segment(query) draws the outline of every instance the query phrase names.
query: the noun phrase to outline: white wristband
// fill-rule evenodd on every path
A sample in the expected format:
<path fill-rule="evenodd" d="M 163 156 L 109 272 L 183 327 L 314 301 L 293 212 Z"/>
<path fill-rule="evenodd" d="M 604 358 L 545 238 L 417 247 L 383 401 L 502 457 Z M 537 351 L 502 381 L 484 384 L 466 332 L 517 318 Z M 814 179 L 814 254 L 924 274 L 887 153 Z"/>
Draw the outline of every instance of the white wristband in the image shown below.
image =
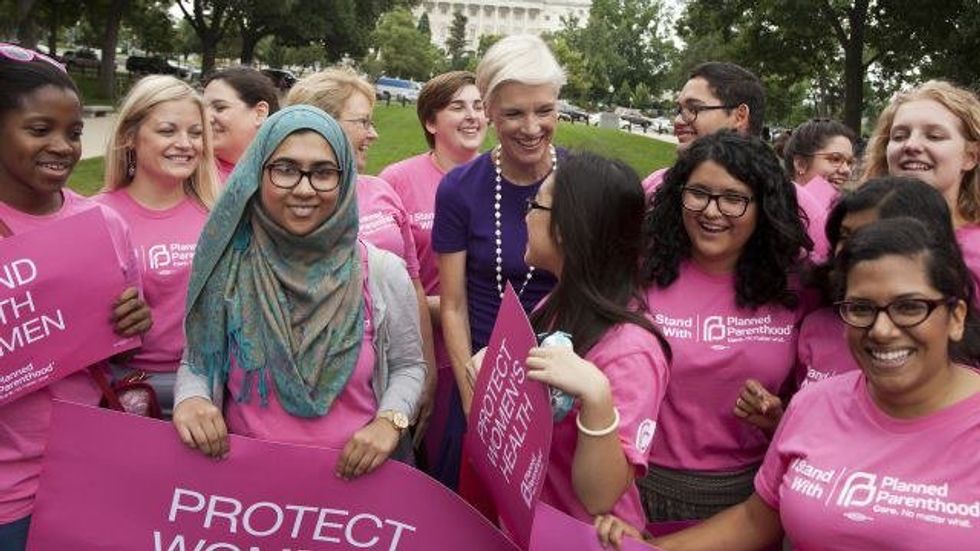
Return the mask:
<path fill-rule="evenodd" d="M 576 424 L 579 431 L 587 436 L 598 437 L 605 436 L 612 433 L 618 429 L 620 422 L 620 415 L 618 409 L 614 407 L 613 409 L 614 413 L 614 420 L 608 427 L 598 430 L 592 430 L 587 428 L 582 424 L 581 417 L 581 411 L 578 412 L 576 416 Z"/>

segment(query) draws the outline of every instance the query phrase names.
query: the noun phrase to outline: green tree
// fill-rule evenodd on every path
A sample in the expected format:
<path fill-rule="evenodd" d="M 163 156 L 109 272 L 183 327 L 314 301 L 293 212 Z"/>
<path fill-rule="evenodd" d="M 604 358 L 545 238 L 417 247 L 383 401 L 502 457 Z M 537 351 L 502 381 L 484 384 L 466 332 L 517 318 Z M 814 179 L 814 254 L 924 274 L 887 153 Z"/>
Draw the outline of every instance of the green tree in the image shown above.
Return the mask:
<path fill-rule="evenodd" d="M 478 57 L 482 58 L 491 47 L 503 38 L 503 35 L 497 34 L 481 34 L 478 40 L 477 53 Z"/>
<path fill-rule="evenodd" d="M 445 44 L 447 53 L 449 57 L 449 63 L 450 69 L 455 70 L 464 69 L 467 65 L 472 52 L 467 49 L 466 28 L 469 19 L 460 11 L 454 13 L 448 36 Z"/>
<path fill-rule="evenodd" d="M 651 97 L 649 89 L 645 82 L 638 83 L 633 91 L 633 105 L 639 109 L 646 109 L 650 107 L 651 103 Z"/>
<path fill-rule="evenodd" d="M 375 51 L 364 60 L 369 68 L 369 73 L 382 72 L 389 75 L 423 81 L 429 79 L 435 71 L 441 52 L 417 28 L 411 12 L 404 8 L 396 8 L 383 16 L 371 37 Z"/>
<path fill-rule="evenodd" d="M 177 0 L 177 4 L 184 17 L 195 31 L 201 43 L 202 63 L 202 74 L 206 74 L 212 71 L 215 64 L 216 54 L 219 44 L 225 36 L 229 29 L 233 27 L 236 14 L 234 8 L 237 3 L 232 0 Z"/>
<path fill-rule="evenodd" d="M 423 12 L 418 22 L 417 29 L 423 34 L 431 39 L 431 26 L 429 17 L 427 12 Z"/>
<path fill-rule="evenodd" d="M 752 69 L 765 81 L 775 117 L 792 112 L 794 103 L 808 97 L 816 102 L 816 110 L 829 110 L 841 116 L 846 124 L 860 132 L 866 92 L 866 75 L 870 72 L 880 73 L 882 86 L 876 86 L 878 95 L 885 95 L 898 83 L 915 77 L 916 70 L 940 65 L 950 36 L 966 36 L 957 32 L 970 27 L 962 24 L 963 14 L 977 13 L 976 0 L 946 0 L 942 2 L 924 2 L 908 0 L 732 0 L 722 3 L 712 0 L 689 0 L 678 26 L 678 34 L 703 54 L 700 59 L 728 59 Z M 683 57 L 691 62 L 698 57 L 685 52 Z"/>
<path fill-rule="evenodd" d="M 155 0 L 135 0 L 133 7 L 124 14 L 123 21 L 125 28 L 131 32 L 134 43 L 141 49 L 150 52 L 167 55 L 177 53 L 179 44 L 175 30 L 176 26 L 169 13 L 171 2 Z"/>
<path fill-rule="evenodd" d="M 300 2 L 296 0 L 241 0 L 236 4 L 234 19 L 239 32 L 240 44 L 239 60 L 242 64 L 249 65 L 254 61 L 256 48 L 260 40 L 267 36 L 274 35 L 286 35 L 295 32 L 294 22 L 303 18 L 305 14 L 300 12 Z"/>

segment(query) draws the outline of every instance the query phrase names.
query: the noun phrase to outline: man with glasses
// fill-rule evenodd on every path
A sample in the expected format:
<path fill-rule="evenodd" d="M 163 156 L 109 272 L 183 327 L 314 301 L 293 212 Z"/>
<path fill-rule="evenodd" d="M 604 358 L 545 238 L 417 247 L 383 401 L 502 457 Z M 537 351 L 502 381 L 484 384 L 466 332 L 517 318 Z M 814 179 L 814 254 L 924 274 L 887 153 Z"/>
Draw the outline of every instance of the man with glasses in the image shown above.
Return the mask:
<path fill-rule="evenodd" d="M 679 93 L 675 110 L 674 133 L 678 140 L 677 153 L 684 151 L 697 138 L 723 130 L 733 130 L 744 135 L 760 137 L 763 130 L 765 107 L 765 89 L 757 76 L 741 66 L 726 62 L 707 62 L 699 65 L 692 70 L 687 81 Z M 804 191 L 797 189 L 797 199 L 800 207 L 805 214 L 808 234 L 814 242 L 813 259 L 822 259 L 826 257 L 829 247 L 824 231 L 827 212 L 818 201 Z M 650 197 L 662 182 L 667 168 L 654 171 L 641 184 Z"/>

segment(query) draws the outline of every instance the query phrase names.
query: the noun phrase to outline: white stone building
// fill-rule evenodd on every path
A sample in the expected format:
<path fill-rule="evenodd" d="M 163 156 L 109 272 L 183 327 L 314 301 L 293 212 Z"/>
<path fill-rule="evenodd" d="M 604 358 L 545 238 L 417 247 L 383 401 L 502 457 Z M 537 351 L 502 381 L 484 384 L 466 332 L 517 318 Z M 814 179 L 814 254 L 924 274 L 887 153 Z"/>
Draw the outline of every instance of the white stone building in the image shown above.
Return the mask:
<path fill-rule="evenodd" d="M 562 16 L 576 16 L 583 26 L 588 18 L 591 0 L 424 0 L 413 10 L 416 18 L 421 17 L 422 13 L 428 13 L 433 43 L 440 47 L 444 47 L 449 34 L 455 11 L 461 11 L 468 19 L 466 36 L 469 49 L 476 50 L 481 35 L 486 34 L 508 35 L 530 33 L 538 35 L 544 32 L 560 30 Z"/>

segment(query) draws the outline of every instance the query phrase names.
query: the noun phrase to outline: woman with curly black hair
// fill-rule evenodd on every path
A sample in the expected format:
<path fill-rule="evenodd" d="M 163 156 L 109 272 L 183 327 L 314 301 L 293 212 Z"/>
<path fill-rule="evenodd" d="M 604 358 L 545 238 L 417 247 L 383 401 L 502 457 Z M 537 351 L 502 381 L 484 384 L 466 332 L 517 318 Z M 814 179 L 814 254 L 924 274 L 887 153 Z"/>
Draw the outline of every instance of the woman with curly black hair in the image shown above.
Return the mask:
<path fill-rule="evenodd" d="M 743 385 L 777 394 L 793 372 L 799 323 L 804 315 L 796 274 L 812 248 L 792 185 L 772 150 L 759 139 L 725 132 L 703 137 L 682 153 L 655 195 L 645 225 L 647 253 L 643 268 L 649 307 L 673 352 L 671 380 L 660 416 L 658 441 L 651 451 L 649 472 L 640 484 L 648 519 L 653 522 L 701 519 L 747 498 L 752 492 L 752 480 L 765 452 L 778 415 L 778 403 L 768 415 L 737 416 L 739 393 Z"/>

